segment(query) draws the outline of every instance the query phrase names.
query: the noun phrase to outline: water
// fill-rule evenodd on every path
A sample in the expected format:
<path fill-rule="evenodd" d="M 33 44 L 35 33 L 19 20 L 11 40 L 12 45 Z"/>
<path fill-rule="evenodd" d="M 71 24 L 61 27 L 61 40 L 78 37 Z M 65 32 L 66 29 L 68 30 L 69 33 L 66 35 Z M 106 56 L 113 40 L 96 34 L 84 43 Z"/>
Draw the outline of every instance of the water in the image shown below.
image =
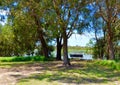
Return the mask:
<path fill-rule="evenodd" d="M 93 58 L 91 54 L 90 54 L 78 53 L 83 55 L 83 57 L 78 57 L 79 59 L 88 60 L 93 60 Z M 69 53 L 69 58 L 71 58 L 70 55 Z M 76 57 L 75 56 L 75 58 L 76 58 Z"/>

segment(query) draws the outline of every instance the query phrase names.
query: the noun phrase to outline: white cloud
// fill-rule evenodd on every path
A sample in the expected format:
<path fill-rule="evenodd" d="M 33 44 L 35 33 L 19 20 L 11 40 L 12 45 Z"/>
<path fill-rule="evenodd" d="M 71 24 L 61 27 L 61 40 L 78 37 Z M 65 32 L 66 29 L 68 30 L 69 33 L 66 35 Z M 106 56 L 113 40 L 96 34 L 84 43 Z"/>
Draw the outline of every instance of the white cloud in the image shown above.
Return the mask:
<path fill-rule="evenodd" d="M 86 45 L 89 41 L 92 37 L 93 39 L 93 35 L 91 34 L 85 33 L 87 34 L 81 34 L 83 35 L 77 34 L 73 34 L 68 40 L 68 45 L 71 46 L 86 46 Z"/>

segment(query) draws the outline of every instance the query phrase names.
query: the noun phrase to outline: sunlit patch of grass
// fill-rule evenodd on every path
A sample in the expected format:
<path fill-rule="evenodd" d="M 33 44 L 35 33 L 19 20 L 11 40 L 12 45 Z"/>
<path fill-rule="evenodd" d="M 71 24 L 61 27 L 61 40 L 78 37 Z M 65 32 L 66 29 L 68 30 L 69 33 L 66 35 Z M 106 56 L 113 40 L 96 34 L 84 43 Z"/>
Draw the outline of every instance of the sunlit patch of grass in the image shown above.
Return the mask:
<path fill-rule="evenodd" d="M 23 85 L 27 85 L 34 80 L 38 82 L 39 82 L 39 84 L 35 84 L 35 85 L 39 85 L 41 81 L 43 84 L 44 85 L 63 85 L 63 83 L 78 83 L 79 85 L 79 82 L 83 81 L 79 79 L 79 75 L 76 76 L 72 74 L 65 72 L 60 72 L 58 71 L 54 72 L 48 71 L 42 74 L 36 74 L 32 75 L 29 77 L 19 81 L 18 85 L 21 85 L 19 84 Z M 46 84 L 47 81 L 48 84 Z M 24 84 L 25 83 L 27 84 Z"/>
<path fill-rule="evenodd" d="M 104 65 L 101 64 L 102 60 L 101 62 L 97 61 L 89 61 L 91 62 L 85 61 L 71 61 L 72 65 L 71 67 L 66 67 L 62 66 L 62 62 L 60 61 L 55 61 L 39 62 L 35 62 L 31 61 L 33 62 L 1 62 L 0 67 L 7 67 L 7 66 L 11 68 L 15 66 L 18 66 L 16 67 L 23 65 L 25 67 L 29 67 L 27 66 L 35 67 L 33 66 L 38 65 L 43 68 L 39 70 L 40 72 L 41 73 L 37 73 L 27 76 L 26 78 L 20 79 L 16 85 L 65 85 L 70 85 L 74 84 L 75 85 L 83 84 L 88 84 L 88 85 L 92 84 L 96 85 L 97 84 L 103 84 L 103 85 L 108 83 L 112 83 L 117 80 L 119 81 L 120 79 L 120 71 L 118 70 L 116 70 L 110 67 L 111 65 L 115 65 L 115 62 L 113 62 L 109 61 L 109 65 L 104 62 Z M 112 85 L 114 85 L 113 83 Z"/>
<path fill-rule="evenodd" d="M 0 62 L 0 68 L 11 68 L 17 66 L 25 65 L 28 64 L 32 64 L 34 62 L 28 62 L 30 61 L 26 62 Z"/>
<path fill-rule="evenodd" d="M 47 83 L 47 85 L 54 85 L 55 82 L 55 85 L 62 85 L 63 83 L 67 83 L 68 85 L 71 84 L 80 84 L 81 83 L 86 84 L 92 82 L 97 82 L 102 83 L 100 82 L 104 83 L 107 82 L 107 79 L 104 78 L 100 80 L 97 79 L 99 78 L 94 75 L 93 76 L 91 75 L 85 75 L 79 72 L 80 73 L 74 72 L 74 74 L 72 70 L 72 72 L 62 72 L 56 71 L 58 72 L 53 73 L 51 71 L 47 72 L 46 72 L 42 74 L 36 74 L 24 79 L 20 81 L 19 81 L 18 85 L 30 85 L 28 84 L 32 85 L 29 83 L 33 82 L 34 79 L 34 82 L 39 82 L 39 84 L 34 84 L 37 85 L 38 85 L 42 83 L 42 84 L 46 85 L 46 81 Z"/>
<path fill-rule="evenodd" d="M 40 63 L 44 62 L 53 61 L 54 59 L 55 58 L 51 57 L 48 59 L 42 56 L 38 56 L 28 57 L 24 57 L 20 56 L 22 57 L 0 57 L 0 68 L 10 68 L 18 65 L 22 65 L 36 62 L 42 62 Z"/>
<path fill-rule="evenodd" d="M 32 56 L 26 57 L 21 56 L 17 57 L 0 57 L 0 62 L 17 62 L 30 61 L 53 61 L 55 59 L 53 57 L 47 58 L 43 56 L 34 56 L 30 57 Z"/>
<path fill-rule="evenodd" d="M 32 80 L 28 80 L 27 82 L 24 82 L 22 79 L 21 82 L 16 85 L 64 85 L 62 84 L 61 84 L 56 81 L 49 82 L 45 79 L 41 81 L 34 79 L 30 79 Z M 25 81 L 26 81 L 26 80 L 25 79 Z"/>
<path fill-rule="evenodd" d="M 95 62 L 96 64 L 106 66 L 111 68 L 115 70 L 120 70 L 120 60 L 119 62 L 112 60 L 100 60 L 102 61 L 97 61 Z"/>
<path fill-rule="evenodd" d="M 80 84 L 106 84 L 111 82 L 112 84 L 114 78 L 118 80 L 120 80 L 119 78 L 120 74 L 118 71 L 114 71 L 114 70 L 108 67 L 97 64 L 93 61 L 93 62 L 80 61 L 76 63 L 74 63 L 73 67 L 68 68 L 64 68 L 64 66 L 62 69 L 60 68 L 53 68 L 52 63 L 50 68 L 49 66 L 45 71 L 44 69 L 43 73 L 38 74 L 34 74 L 24 79 L 21 79 L 18 83 L 17 85 L 28 85 L 33 82 L 39 82 L 39 84 L 36 83 L 35 85 L 43 84 L 44 85 L 64 85 L 62 84 L 70 85 L 75 84 L 73 85 Z M 77 66 L 77 67 L 74 66 L 78 65 Z"/>

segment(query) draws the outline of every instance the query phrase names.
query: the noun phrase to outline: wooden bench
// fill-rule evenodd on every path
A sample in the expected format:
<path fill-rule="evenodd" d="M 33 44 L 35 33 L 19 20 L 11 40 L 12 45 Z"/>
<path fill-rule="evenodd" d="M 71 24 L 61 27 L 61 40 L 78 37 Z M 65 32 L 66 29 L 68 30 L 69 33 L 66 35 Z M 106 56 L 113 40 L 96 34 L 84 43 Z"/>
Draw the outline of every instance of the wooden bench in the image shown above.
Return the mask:
<path fill-rule="evenodd" d="M 73 53 L 75 54 L 70 54 L 70 57 L 73 58 L 83 58 L 83 54 L 77 54 Z"/>

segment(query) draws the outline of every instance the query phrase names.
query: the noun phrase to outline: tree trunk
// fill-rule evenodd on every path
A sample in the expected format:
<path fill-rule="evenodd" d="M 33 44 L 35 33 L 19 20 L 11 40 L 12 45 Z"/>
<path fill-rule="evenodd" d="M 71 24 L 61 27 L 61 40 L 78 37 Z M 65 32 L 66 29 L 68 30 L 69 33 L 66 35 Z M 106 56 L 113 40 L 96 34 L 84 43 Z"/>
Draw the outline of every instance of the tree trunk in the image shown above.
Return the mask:
<path fill-rule="evenodd" d="M 48 58 L 49 56 L 49 51 L 48 46 L 45 39 L 44 38 L 43 31 L 40 24 L 39 18 L 36 18 L 38 17 L 34 15 L 36 25 L 38 26 L 37 30 L 38 34 L 38 37 L 40 40 L 42 48 L 42 52 L 45 57 Z"/>
<path fill-rule="evenodd" d="M 62 38 L 58 38 L 60 37 L 56 38 L 57 40 L 57 49 L 56 60 L 61 60 L 61 56 L 62 44 Z"/>
<path fill-rule="evenodd" d="M 41 44 L 42 48 L 42 52 L 45 57 L 48 58 L 49 56 L 49 52 L 48 47 L 44 38 L 42 34 L 40 33 L 39 32 L 39 37 Z"/>
<path fill-rule="evenodd" d="M 108 30 L 107 37 L 107 41 L 108 47 L 108 51 L 109 55 L 108 53 L 109 56 L 110 61 L 111 60 L 115 59 L 114 51 L 113 40 L 113 34 L 111 29 L 111 25 L 108 21 L 107 26 L 107 32 Z"/>
<path fill-rule="evenodd" d="M 66 30 L 63 30 L 63 65 L 68 66 L 70 66 L 71 65 L 69 60 L 68 57 L 68 49 L 67 42 L 68 44 L 67 39 Z"/>
<path fill-rule="evenodd" d="M 106 29 L 107 33 L 107 41 L 108 47 L 107 45 L 108 49 L 108 55 L 110 60 L 116 59 L 115 58 L 114 52 L 113 39 L 113 35 L 114 37 L 113 33 L 114 35 L 112 28 L 112 24 L 113 18 L 115 18 L 113 15 L 113 9 L 110 4 L 109 1 L 110 0 L 106 0 L 107 16 L 107 18 L 106 22 L 107 26 L 107 31 Z"/>

